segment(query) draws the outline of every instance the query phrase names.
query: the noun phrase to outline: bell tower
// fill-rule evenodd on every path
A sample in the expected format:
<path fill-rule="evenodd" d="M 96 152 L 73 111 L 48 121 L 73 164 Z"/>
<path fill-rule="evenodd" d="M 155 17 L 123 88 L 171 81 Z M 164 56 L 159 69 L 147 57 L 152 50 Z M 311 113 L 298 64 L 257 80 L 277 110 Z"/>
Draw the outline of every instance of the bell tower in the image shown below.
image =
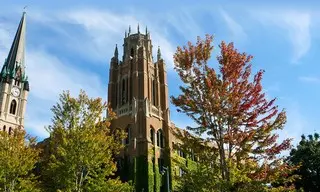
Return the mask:
<path fill-rule="evenodd" d="M 5 61 L 1 71 L 0 78 L 0 128 L 4 131 L 8 131 L 10 135 L 13 130 L 19 128 L 24 129 L 24 117 L 29 89 L 29 84 L 28 79 L 25 73 L 25 45 L 26 23 L 26 13 L 24 12 L 21 19 L 15 36 L 10 50 L 8 56 Z"/>
<path fill-rule="evenodd" d="M 127 164 L 128 172 L 133 175 L 130 179 L 134 181 L 136 187 L 136 191 L 161 191 L 155 187 L 158 186 L 164 189 L 165 183 L 159 180 L 162 167 L 167 166 L 169 162 L 166 160 L 169 153 L 170 143 L 169 128 L 170 124 L 169 113 L 167 77 L 165 63 L 161 56 L 161 52 L 159 46 L 158 49 L 156 61 L 153 60 L 152 53 L 153 48 L 149 32 L 146 28 L 145 34 L 141 34 L 139 24 L 137 28 L 137 33 L 132 34 L 130 26 L 128 32 L 125 33 L 123 48 L 122 62 L 119 58 L 119 53 L 117 44 L 110 65 L 108 91 L 108 101 L 111 105 L 112 109 L 116 112 L 118 118 L 111 122 L 111 129 L 125 129 L 128 135 L 127 139 L 123 141 L 126 147 L 122 154 L 122 162 L 117 164 Z"/>

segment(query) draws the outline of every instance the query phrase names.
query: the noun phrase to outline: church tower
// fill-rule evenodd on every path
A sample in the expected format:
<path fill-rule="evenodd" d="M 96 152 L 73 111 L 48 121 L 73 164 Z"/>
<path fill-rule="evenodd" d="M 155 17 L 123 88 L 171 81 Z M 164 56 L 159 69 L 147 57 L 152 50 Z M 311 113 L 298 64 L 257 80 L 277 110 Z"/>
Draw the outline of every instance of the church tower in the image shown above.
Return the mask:
<path fill-rule="evenodd" d="M 128 135 L 127 139 L 123 141 L 126 147 L 121 155 L 122 159 L 118 163 L 119 169 L 124 172 L 121 177 L 125 180 L 133 180 L 137 191 L 166 191 L 167 180 L 162 178 L 161 172 L 164 167 L 169 167 L 170 162 L 168 158 L 170 154 L 170 139 L 169 128 L 170 124 L 169 113 L 167 75 L 165 63 L 161 56 L 161 52 L 158 46 L 157 57 L 155 61 L 153 60 L 152 53 L 153 48 L 149 32 L 146 30 L 145 34 L 140 33 L 139 25 L 136 33 L 131 35 L 131 27 L 125 34 L 122 60 L 120 60 L 117 44 L 110 65 L 108 91 L 108 101 L 117 115 L 117 119 L 113 120 L 111 124 L 111 129 L 125 129 Z"/>
<path fill-rule="evenodd" d="M 15 36 L 10 50 L 8 56 L 5 61 L 1 71 L 0 78 L 0 128 L 4 131 L 11 133 L 14 129 L 24 129 L 24 117 L 29 89 L 28 79 L 25 73 L 25 45 L 26 23 L 26 13 L 24 12 L 21 19 Z"/>

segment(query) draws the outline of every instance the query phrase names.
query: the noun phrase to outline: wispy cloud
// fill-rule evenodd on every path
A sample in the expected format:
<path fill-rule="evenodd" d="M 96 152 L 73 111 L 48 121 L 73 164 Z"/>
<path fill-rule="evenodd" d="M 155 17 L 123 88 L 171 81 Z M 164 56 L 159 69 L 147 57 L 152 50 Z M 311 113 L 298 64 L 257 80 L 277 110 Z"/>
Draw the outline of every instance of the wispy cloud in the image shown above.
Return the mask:
<path fill-rule="evenodd" d="M 10 49 L 10 45 L 14 37 L 10 34 L 13 34 L 15 29 L 11 23 L 8 23 L 0 22 L 0 58 L 1 58 L 0 62 L 1 66 L 4 61 L 3 57 L 4 58 L 9 53 L 6 51 Z"/>
<path fill-rule="evenodd" d="M 155 48 L 160 45 L 163 57 L 169 65 L 169 69 L 173 69 L 173 61 L 172 57 L 174 52 L 174 47 L 170 41 L 166 37 L 164 29 L 155 24 L 154 18 L 143 18 L 143 22 L 138 22 L 142 16 L 142 15 L 125 14 L 115 13 L 109 10 L 106 10 L 94 8 L 81 8 L 79 9 L 63 10 L 50 14 L 40 11 L 32 16 L 32 19 L 37 22 L 46 25 L 56 31 L 64 41 L 63 46 L 70 51 L 80 53 L 81 57 L 85 57 L 93 61 L 97 61 L 102 63 L 109 62 L 106 58 L 111 58 L 112 50 L 116 44 L 123 44 L 124 32 L 128 30 L 129 25 L 132 25 L 131 28 L 133 34 L 137 31 L 137 24 L 140 23 L 140 31 L 144 33 L 146 24 L 151 32 L 151 37 Z M 41 15 L 45 15 L 41 21 Z M 156 48 L 152 52 L 156 54 Z"/>
<path fill-rule="evenodd" d="M 303 76 L 299 77 L 299 80 L 304 82 L 313 83 L 320 83 L 320 78 L 313 76 Z"/>
<path fill-rule="evenodd" d="M 51 116 L 50 108 L 57 102 L 59 94 L 64 90 L 70 90 L 71 94 L 75 95 L 79 93 L 80 89 L 84 89 L 90 97 L 106 97 L 107 92 L 106 87 L 99 76 L 96 72 L 100 66 L 95 66 L 95 69 L 90 70 L 81 68 L 78 64 L 68 58 L 68 54 L 63 54 L 50 51 L 50 48 L 55 49 L 59 47 L 64 52 L 75 52 L 79 57 L 89 59 L 92 63 L 99 62 L 108 63 L 116 43 L 120 44 L 123 42 L 124 32 L 130 24 L 138 24 L 138 18 L 129 14 L 118 14 L 106 10 L 90 9 L 80 9 L 62 10 L 54 12 L 49 12 L 45 14 L 45 10 L 39 10 L 31 14 L 28 18 L 33 27 L 45 27 L 53 33 L 59 34 L 53 38 L 56 40 L 47 39 L 46 44 L 41 43 L 38 38 L 43 39 L 47 38 L 43 36 L 39 36 L 32 44 L 28 44 L 26 57 L 27 71 L 29 78 L 31 88 L 28 101 L 25 124 L 27 131 L 42 138 L 49 136 L 43 126 L 49 125 Z M 143 28 L 147 25 L 151 32 L 153 44 L 161 47 L 163 57 L 172 69 L 172 63 L 173 47 L 169 40 L 165 37 L 159 27 L 152 24 L 152 19 L 148 20 L 144 19 L 145 23 L 140 23 L 141 31 L 144 32 Z M 0 52 L 2 61 L 8 52 L 17 26 L 12 23 L 6 23 L 0 22 Z M 136 26 L 133 26 L 131 31 L 136 33 Z M 33 38 L 35 34 L 28 34 Z M 156 48 L 154 52 L 156 55 Z"/>
<path fill-rule="evenodd" d="M 71 67 L 71 65 L 63 62 L 58 59 L 58 57 L 45 52 L 46 51 L 32 51 L 27 53 L 28 63 L 27 67 L 27 71 L 30 77 L 30 81 L 32 86 L 31 94 L 39 98 L 44 99 L 51 101 L 56 101 L 58 94 L 67 89 L 74 93 L 78 92 L 78 90 L 85 88 L 90 93 L 94 96 L 101 96 L 102 91 L 103 87 L 101 81 L 97 75 L 91 72 L 87 71 L 81 71 L 81 69 Z"/>
<path fill-rule="evenodd" d="M 232 34 L 232 39 L 237 39 L 235 40 L 241 41 L 245 40 L 247 37 L 247 36 L 242 26 L 227 13 L 224 9 L 220 9 L 220 12 L 227 26 Z"/>
<path fill-rule="evenodd" d="M 139 15 L 134 16 L 134 15 L 117 14 L 106 10 L 88 9 L 84 9 L 80 10 L 77 10 L 66 13 L 60 18 L 66 19 L 70 22 L 75 22 L 80 25 L 84 26 L 88 36 L 93 37 L 89 40 L 94 43 L 95 47 L 101 51 L 94 51 L 99 53 L 100 55 L 104 55 L 105 50 L 110 49 L 110 45 L 117 43 L 122 43 L 124 35 L 124 31 L 127 30 L 129 25 L 136 25 L 131 27 L 132 33 L 134 33 L 137 31 L 136 26 L 139 20 Z M 164 58 L 172 69 L 173 65 L 173 58 L 174 46 L 168 41 L 164 31 L 158 26 L 153 24 L 152 18 L 147 19 L 143 18 L 143 23 L 139 23 L 141 32 L 144 33 L 144 29 L 147 24 L 149 31 L 151 28 L 151 36 L 153 43 L 154 47 L 160 46 Z M 155 50 L 153 50 L 153 54 L 157 53 L 155 48 Z"/>
<path fill-rule="evenodd" d="M 172 25 L 170 26 L 175 29 L 185 40 L 189 40 L 194 39 L 198 36 L 200 35 L 200 36 L 204 35 L 204 33 L 199 22 L 194 17 L 194 10 L 190 9 L 184 10 L 186 9 L 183 9 L 178 12 L 176 12 L 167 15 L 168 23 Z"/>
<path fill-rule="evenodd" d="M 275 25 L 280 28 L 284 29 L 286 32 L 285 36 L 289 39 L 292 45 L 293 50 L 293 54 L 292 63 L 298 63 L 301 58 L 307 54 L 311 46 L 311 37 L 310 30 L 311 20 L 310 13 L 290 10 L 255 10 L 252 16 L 257 19 L 263 24 L 269 25 L 271 24 Z"/>
<path fill-rule="evenodd" d="M 77 95 L 81 89 L 85 90 L 90 97 L 104 97 L 106 90 L 97 74 L 72 67 L 68 64 L 63 62 L 56 56 L 40 50 L 36 51 L 32 50 L 27 53 L 27 73 L 29 76 L 30 86 L 31 88 L 27 107 L 26 128 L 31 132 L 41 137 L 49 136 L 43 127 L 50 123 L 50 118 L 52 115 L 50 109 L 58 99 L 59 94 L 64 90 L 69 90 L 73 95 Z M 36 106 L 42 106 L 40 108 Z"/>

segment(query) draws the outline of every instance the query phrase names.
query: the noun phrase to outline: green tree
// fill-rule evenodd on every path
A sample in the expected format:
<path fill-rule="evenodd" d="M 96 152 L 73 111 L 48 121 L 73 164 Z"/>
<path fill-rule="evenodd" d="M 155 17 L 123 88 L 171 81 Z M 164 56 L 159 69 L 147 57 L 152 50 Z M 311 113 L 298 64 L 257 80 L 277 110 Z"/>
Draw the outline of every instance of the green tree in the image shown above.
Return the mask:
<path fill-rule="evenodd" d="M 46 157 L 42 166 L 44 171 L 42 173 L 46 186 L 46 191 L 72 191 L 76 192 L 87 191 L 130 191 L 131 188 L 128 183 L 122 183 L 117 179 L 111 178 L 116 170 L 116 164 L 113 158 L 123 147 L 121 143 L 122 139 L 125 138 L 125 132 L 115 129 L 112 133 L 109 128 L 111 119 L 114 118 L 114 113 L 108 110 L 109 118 L 104 120 L 102 117 L 103 112 L 108 109 L 107 105 L 102 102 L 101 98 L 92 99 L 87 96 L 84 91 L 81 91 L 77 99 L 70 96 L 69 92 L 65 92 L 60 95 L 60 103 L 57 103 L 52 109 L 54 115 L 52 125 L 48 127 L 50 135 Z"/>
<path fill-rule="evenodd" d="M 0 132 L 0 190 L 7 192 L 19 191 L 26 192 L 35 192 L 40 190 L 37 187 L 37 182 L 32 172 L 38 159 L 39 155 L 39 149 L 35 149 L 36 138 L 30 136 L 26 134 L 24 130 L 16 129 L 10 133 L 4 131 Z"/>
<path fill-rule="evenodd" d="M 315 133 L 314 135 L 308 135 L 308 137 L 302 135 L 301 140 L 296 148 L 291 150 L 289 158 L 289 162 L 300 167 L 294 172 L 299 175 L 300 179 L 294 182 L 297 189 L 303 188 L 305 192 L 320 191 L 320 143 L 319 134 Z"/>
<path fill-rule="evenodd" d="M 284 163 L 284 159 L 277 157 L 281 152 L 290 148 L 290 139 L 277 143 L 278 136 L 275 131 L 283 129 L 286 119 L 285 110 L 279 111 L 274 99 L 268 100 L 263 92 L 262 84 L 263 70 L 258 71 L 255 75 L 251 77 L 251 64 L 252 56 L 237 51 L 231 43 L 227 45 L 224 41 L 220 45 L 221 53 L 217 57 L 218 65 L 217 69 L 209 65 L 209 61 L 213 47 L 212 43 L 213 37 L 208 35 L 205 40 L 198 39 L 195 46 L 190 41 L 186 47 L 178 47 L 174 56 L 175 68 L 184 84 L 180 86 L 181 94 L 176 97 L 171 97 L 173 104 L 178 107 L 178 111 L 185 114 L 195 121 L 196 126 L 186 128 L 200 137 L 206 137 L 208 141 L 205 145 L 210 147 L 213 159 L 207 162 L 209 173 L 214 173 L 213 177 L 217 177 L 215 185 L 203 185 L 203 191 L 254 191 L 289 190 L 293 186 L 283 186 L 277 190 L 267 185 L 282 178 L 286 178 L 291 181 L 294 177 L 287 178 L 287 174 L 291 172 L 293 168 Z M 212 167 L 215 171 L 210 171 Z"/>

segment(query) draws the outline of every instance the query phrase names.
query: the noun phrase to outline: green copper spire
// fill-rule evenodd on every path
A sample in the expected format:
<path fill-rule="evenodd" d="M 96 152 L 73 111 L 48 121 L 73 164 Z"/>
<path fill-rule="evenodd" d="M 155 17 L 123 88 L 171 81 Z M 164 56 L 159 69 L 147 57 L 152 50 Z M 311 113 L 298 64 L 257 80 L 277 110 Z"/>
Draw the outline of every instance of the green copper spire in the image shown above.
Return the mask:
<path fill-rule="evenodd" d="M 24 11 L 18 27 L 14 40 L 11 47 L 7 58 L 3 66 L 1 73 L 3 76 L 5 71 L 12 76 L 11 77 L 11 78 L 15 78 L 17 66 L 19 65 L 21 67 L 17 67 L 23 70 L 18 74 L 22 75 L 24 74 L 25 58 L 25 43 L 26 23 L 26 14 Z"/>

